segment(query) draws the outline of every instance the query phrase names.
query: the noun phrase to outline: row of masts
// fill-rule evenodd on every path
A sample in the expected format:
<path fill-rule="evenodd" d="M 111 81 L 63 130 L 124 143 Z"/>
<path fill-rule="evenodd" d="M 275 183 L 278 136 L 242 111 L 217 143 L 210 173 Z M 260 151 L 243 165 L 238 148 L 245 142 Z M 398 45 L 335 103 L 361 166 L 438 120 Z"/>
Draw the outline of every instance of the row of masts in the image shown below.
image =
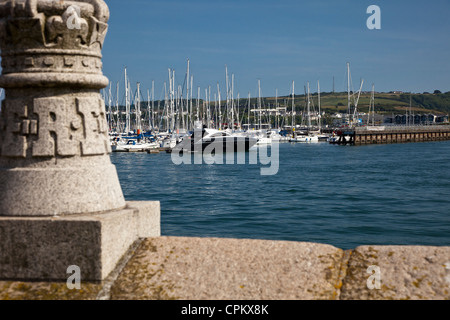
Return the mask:
<path fill-rule="evenodd" d="M 257 108 L 251 108 L 251 95 L 249 91 L 246 104 L 248 113 L 244 111 L 239 92 L 235 98 L 235 78 L 233 73 L 229 78 L 227 65 L 225 66 L 226 84 L 226 100 L 222 100 L 222 94 L 219 82 L 217 84 L 216 91 L 212 97 L 211 85 L 204 89 L 204 97 L 201 97 L 201 88 L 197 87 L 197 95 L 195 99 L 193 86 L 194 76 L 190 74 L 188 59 L 188 67 L 183 86 L 176 84 L 176 77 L 175 70 L 168 68 L 168 82 L 164 82 L 164 100 L 160 98 L 155 108 L 155 84 L 153 80 L 151 91 L 147 89 L 147 104 L 146 111 L 142 112 L 142 94 L 139 82 L 134 95 L 131 88 L 131 83 L 128 77 L 126 67 L 124 72 L 125 92 L 125 109 L 119 100 L 120 94 L 120 86 L 119 81 L 116 85 L 115 98 L 112 91 L 112 83 L 110 83 L 108 90 L 104 92 L 104 98 L 107 103 L 107 115 L 110 132 L 125 133 L 133 131 L 151 131 L 186 132 L 193 129 L 196 122 L 202 122 L 205 126 L 221 130 L 229 128 L 236 130 L 250 129 L 251 127 L 261 129 L 264 125 L 269 126 L 270 121 L 270 113 L 273 109 L 264 108 L 261 96 L 261 83 L 258 79 L 258 91 Z M 274 125 L 280 127 L 283 123 L 280 119 L 281 112 L 284 111 L 286 120 L 286 108 L 281 108 L 277 98 L 275 104 L 275 116 Z M 254 123 L 250 124 L 252 110 Z M 248 123 L 243 125 L 245 119 Z M 160 106 L 162 101 L 164 105 Z"/>
<path fill-rule="evenodd" d="M 125 109 L 119 100 L 120 94 L 120 83 L 116 84 L 115 99 L 112 92 L 112 82 L 104 96 L 107 102 L 107 115 L 110 132 L 124 133 L 150 131 L 184 133 L 193 130 L 196 123 L 201 122 L 204 126 L 221 130 L 229 128 L 235 130 L 248 130 L 293 128 L 297 127 L 297 115 L 295 100 L 295 84 L 293 80 L 290 94 L 291 108 L 287 107 L 287 100 L 282 107 L 278 100 L 278 89 L 276 89 L 275 104 L 267 107 L 263 105 L 261 90 L 261 81 L 258 80 L 258 95 L 255 106 L 251 107 L 251 95 L 248 91 L 247 103 L 241 103 L 240 94 L 235 99 L 235 79 L 234 74 L 229 75 L 227 66 L 225 66 L 225 77 L 226 85 L 225 100 L 222 100 L 222 94 L 219 83 L 217 83 L 216 92 L 212 94 L 210 85 L 204 89 L 204 96 L 201 98 L 201 88 L 197 86 L 196 95 L 194 99 L 194 77 L 190 72 L 190 63 L 187 59 L 187 70 L 183 85 L 176 85 L 176 75 L 174 69 L 168 69 L 168 82 L 164 82 L 164 99 L 159 98 L 155 107 L 155 84 L 153 80 L 151 90 L 147 90 L 147 105 L 143 112 L 142 105 L 143 101 L 140 83 L 137 83 L 135 92 L 132 91 L 126 68 L 124 72 L 125 94 Z M 321 131 L 322 123 L 320 82 L 317 81 L 317 104 L 318 110 L 315 109 L 314 100 L 311 95 L 309 81 L 305 87 L 305 108 L 301 115 L 302 122 L 299 126 L 311 130 Z M 358 93 L 351 92 L 351 82 L 350 67 L 347 62 L 348 90 L 348 125 L 355 125 L 357 121 L 357 110 L 363 84 L 362 79 Z M 372 93 L 370 102 L 368 123 L 375 124 L 374 84 L 372 86 Z M 276 114 L 272 119 L 271 114 Z"/>

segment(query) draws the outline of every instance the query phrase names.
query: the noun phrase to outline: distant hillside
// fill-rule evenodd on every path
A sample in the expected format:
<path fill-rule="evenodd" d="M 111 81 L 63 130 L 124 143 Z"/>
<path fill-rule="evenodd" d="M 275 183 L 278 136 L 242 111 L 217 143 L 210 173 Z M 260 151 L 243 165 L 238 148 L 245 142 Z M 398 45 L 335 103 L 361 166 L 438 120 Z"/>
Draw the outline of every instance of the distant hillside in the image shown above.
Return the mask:
<path fill-rule="evenodd" d="M 442 113 L 446 114 L 450 113 L 450 92 L 442 93 L 435 93 L 411 94 L 407 93 L 375 93 L 375 111 L 378 113 L 402 113 L 409 107 L 411 102 L 411 107 L 414 112 L 429 112 Z M 346 112 L 348 103 L 347 92 L 341 92 L 339 93 L 321 93 L 321 109 L 327 112 Z M 358 110 L 364 112 L 368 111 L 371 96 L 370 92 L 361 93 L 358 105 Z M 296 107 L 299 104 L 304 105 L 305 95 L 295 95 Z M 312 96 L 314 105 L 317 106 L 317 93 Z M 274 98 L 266 98 L 265 101 L 269 101 L 272 105 Z M 280 99 L 287 99 L 287 96 Z"/>
<path fill-rule="evenodd" d="M 379 114 L 391 114 L 399 113 L 403 114 L 410 106 L 410 98 L 411 100 L 411 108 L 414 113 L 425 113 L 450 114 L 450 92 L 445 93 L 425 93 L 421 94 L 397 93 L 375 93 L 375 111 Z M 321 109 L 327 113 L 346 112 L 348 107 L 347 96 L 347 92 L 329 93 L 321 93 Z M 365 92 L 361 94 L 358 105 L 358 110 L 362 112 L 368 112 L 371 96 L 371 92 Z M 278 103 L 280 107 L 286 107 L 289 113 L 292 107 L 292 96 L 278 97 Z M 265 97 L 260 99 L 262 108 L 274 109 L 276 97 Z M 305 95 L 295 95 L 295 107 L 296 111 L 304 110 L 306 103 Z M 248 102 L 246 98 L 239 100 L 240 112 L 246 113 Z M 164 101 L 154 101 L 155 110 L 163 110 L 165 103 Z M 312 104 L 317 112 L 318 99 L 317 93 L 311 94 L 312 100 Z M 258 98 L 251 98 L 250 102 L 251 110 L 258 107 Z M 142 100 L 141 108 L 146 109 L 150 103 Z M 201 109 L 205 106 L 202 98 L 199 103 Z M 226 105 L 226 101 L 221 101 L 222 109 Z M 211 100 L 211 106 L 215 106 L 215 102 Z M 193 104 L 196 109 L 197 102 Z M 121 110 L 126 109 L 122 105 Z"/>

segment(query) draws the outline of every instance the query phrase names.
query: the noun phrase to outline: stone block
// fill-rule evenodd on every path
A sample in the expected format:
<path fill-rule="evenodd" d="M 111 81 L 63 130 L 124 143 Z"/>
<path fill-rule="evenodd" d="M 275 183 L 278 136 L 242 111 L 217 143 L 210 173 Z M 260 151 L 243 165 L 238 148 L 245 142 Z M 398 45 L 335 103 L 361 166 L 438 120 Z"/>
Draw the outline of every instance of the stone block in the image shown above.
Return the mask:
<path fill-rule="evenodd" d="M 111 289 L 111 299 L 116 300 L 152 299 L 161 300 L 171 299 L 192 300 L 286 300 L 309 299 L 337 299 L 344 251 L 329 245 L 310 243 L 237 239 L 159 237 L 145 239 L 123 270 Z"/>
<path fill-rule="evenodd" d="M 137 220 L 138 234 L 139 238 L 145 238 L 156 237 L 161 235 L 160 221 L 160 201 L 127 201 L 127 208 L 135 210 L 135 214 L 137 215 Z"/>
<path fill-rule="evenodd" d="M 353 250 L 348 265 L 347 273 L 342 286 L 340 297 L 343 300 L 422 300 L 426 299 L 437 300 L 450 300 L 450 247 L 404 246 L 361 246 Z M 375 271 L 368 273 L 368 268 L 372 266 L 378 267 L 376 275 Z M 377 278 L 380 286 L 375 286 Z M 369 281 L 372 286 L 367 286 Z"/>
<path fill-rule="evenodd" d="M 67 267 L 75 265 L 80 268 L 82 281 L 97 281 L 105 279 L 114 268 L 119 260 L 132 244 L 146 232 L 155 236 L 159 236 L 159 203 L 139 203 L 133 202 L 132 208 L 96 214 L 47 217 L 0 217 L 0 279 L 29 280 L 68 280 Z"/>

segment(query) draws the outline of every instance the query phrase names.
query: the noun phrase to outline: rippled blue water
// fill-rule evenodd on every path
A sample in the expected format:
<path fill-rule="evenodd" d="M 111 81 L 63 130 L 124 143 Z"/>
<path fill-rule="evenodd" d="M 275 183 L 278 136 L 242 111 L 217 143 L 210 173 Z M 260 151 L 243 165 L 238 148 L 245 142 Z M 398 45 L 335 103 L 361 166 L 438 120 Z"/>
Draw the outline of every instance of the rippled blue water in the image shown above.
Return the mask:
<path fill-rule="evenodd" d="M 225 237 L 316 242 L 331 244 L 347 250 L 365 244 L 377 245 L 450 245 L 450 142 L 400 144 L 359 146 L 336 146 L 325 143 L 313 144 L 295 144 L 283 143 L 279 145 L 279 170 L 276 176 L 260 176 L 260 165 L 176 165 L 172 163 L 170 154 L 122 153 L 113 153 L 110 158 L 116 166 L 126 200 L 159 200 L 161 204 L 161 234 L 171 236 Z"/>

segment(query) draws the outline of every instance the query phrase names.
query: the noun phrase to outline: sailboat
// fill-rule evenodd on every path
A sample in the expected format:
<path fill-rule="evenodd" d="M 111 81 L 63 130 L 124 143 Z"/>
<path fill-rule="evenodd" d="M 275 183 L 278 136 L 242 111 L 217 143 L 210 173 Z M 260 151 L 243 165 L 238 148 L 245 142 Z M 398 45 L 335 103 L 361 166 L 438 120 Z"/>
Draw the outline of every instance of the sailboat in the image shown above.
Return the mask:
<path fill-rule="evenodd" d="M 129 93 L 130 89 L 130 85 L 127 77 L 127 73 L 125 68 L 125 82 L 126 88 L 125 92 L 126 108 L 126 125 L 125 129 L 126 133 L 118 137 L 114 137 L 111 142 L 111 147 L 113 152 L 143 152 L 152 149 L 159 148 L 159 144 L 145 137 L 142 131 L 141 116 L 141 110 L 140 106 L 141 102 L 140 91 L 140 83 L 137 83 L 137 89 L 135 97 L 135 122 L 136 132 L 131 132 L 131 103 Z"/>
<path fill-rule="evenodd" d="M 250 131 L 251 130 L 247 131 L 247 136 L 256 139 L 257 141 L 256 145 L 268 145 L 272 144 L 272 134 L 270 130 L 263 129 L 262 118 L 262 112 L 263 112 L 261 100 L 261 91 L 260 80 L 258 80 L 258 105 L 259 123 L 258 125 L 259 129 Z"/>
<path fill-rule="evenodd" d="M 291 138 L 290 142 L 307 142 L 312 143 L 319 142 L 319 137 L 318 132 L 316 132 L 312 131 L 311 118 L 311 105 L 310 90 L 309 83 L 308 81 L 307 88 L 307 110 L 306 114 L 307 120 L 308 121 L 306 133 L 294 134 L 295 135 Z"/>

